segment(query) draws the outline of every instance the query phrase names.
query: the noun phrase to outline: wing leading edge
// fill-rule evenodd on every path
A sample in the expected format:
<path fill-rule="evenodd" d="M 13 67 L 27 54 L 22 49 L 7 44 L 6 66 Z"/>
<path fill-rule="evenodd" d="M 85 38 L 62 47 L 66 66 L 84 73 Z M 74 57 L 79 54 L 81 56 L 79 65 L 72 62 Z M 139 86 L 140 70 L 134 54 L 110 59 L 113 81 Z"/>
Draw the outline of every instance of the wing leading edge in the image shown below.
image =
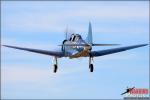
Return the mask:
<path fill-rule="evenodd" d="M 23 50 L 36 53 L 48 55 L 52 56 L 63 57 L 64 55 L 64 53 L 62 52 L 53 51 L 41 50 L 37 49 L 25 48 L 15 46 L 3 45 L 3 46 L 11 48 Z"/>
<path fill-rule="evenodd" d="M 102 56 L 115 53 L 125 51 L 127 50 L 136 48 L 148 45 L 149 44 L 139 44 L 141 45 L 136 45 L 124 47 L 116 48 L 104 50 L 95 51 L 91 51 L 90 56 L 93 57 Z"/>
<path fill-rule="evenodd" d="M 141 45 L 136 45 L 124 47 L 110 49 L 104 50 L 95 51 L 91 51 L 90 56 L 93 57 L 102 56 L 106 55 L 120 52 L 125 51 L 127 50 L 136 48 L 148 45 L 149 44 L 139 44 Z M 36 49 L 26 48 L 14 46 L 4 45 L 3 46 L 11 48 L 23 50 L 36 53 L 48 55 L 53 56 L 60 57 L 64 57 L 65 56 L 63 52 L 52 51 L 42 50 Z"/>

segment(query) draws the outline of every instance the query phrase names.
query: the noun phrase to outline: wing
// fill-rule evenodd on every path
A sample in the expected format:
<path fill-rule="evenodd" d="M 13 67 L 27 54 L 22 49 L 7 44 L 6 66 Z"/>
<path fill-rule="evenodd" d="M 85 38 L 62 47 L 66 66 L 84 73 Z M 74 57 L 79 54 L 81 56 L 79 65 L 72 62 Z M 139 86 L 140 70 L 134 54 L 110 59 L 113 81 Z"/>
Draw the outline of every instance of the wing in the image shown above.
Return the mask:
<path fill-rule="evenodd" d="M 141 45 L 136 45 L 124 47 L 116 48 L 104 50 L 96 51 L 91 51 L 90 56 L 92 56 L 93 57 L 106 55 L 115 53 L 125 51 L 127 50 L 136 48 L 148 45 L 149 44 L 139 44 Z"/>
<path fill-rule="evenodd" d="M 36 53 L 47 55 L 53 56 L 62 57 L 64 56 L 64 53 L 62 52 L 52 51 L 42 50 L 36 49 L 26 48 L 13 46 L 5 45 L 3 45 L 3 46 L 11 48 L 23 50 Z"/>

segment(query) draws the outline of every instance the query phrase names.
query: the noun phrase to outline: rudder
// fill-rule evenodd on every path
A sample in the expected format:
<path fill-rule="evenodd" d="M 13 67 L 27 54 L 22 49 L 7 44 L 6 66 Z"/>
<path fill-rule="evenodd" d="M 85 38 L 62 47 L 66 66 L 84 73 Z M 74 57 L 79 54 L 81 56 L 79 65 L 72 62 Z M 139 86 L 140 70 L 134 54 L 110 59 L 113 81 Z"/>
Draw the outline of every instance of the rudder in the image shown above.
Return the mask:
<path fill-rule="evenodd" d="M 93 42 L 92 37 L 92 26 L 90 21 L 89 23 L 88 34 L 86 40 L 87 43 L 91 45 L 92 45 Z"/>

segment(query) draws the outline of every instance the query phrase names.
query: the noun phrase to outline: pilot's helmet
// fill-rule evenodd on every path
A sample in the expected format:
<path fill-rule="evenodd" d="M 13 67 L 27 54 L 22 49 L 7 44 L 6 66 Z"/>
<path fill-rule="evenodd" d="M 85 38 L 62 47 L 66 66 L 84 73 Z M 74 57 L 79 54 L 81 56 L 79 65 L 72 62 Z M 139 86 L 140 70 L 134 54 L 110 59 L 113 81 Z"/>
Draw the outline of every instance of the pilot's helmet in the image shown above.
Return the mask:
<path fill-rule="evenodd" d="M 76 34 L 72 33 L 71 36 L 75 35 Z"/>
<path fill-rule="evenodd" d="M 72 35 L 71 33 L 70 40 L 71 41 L 75 35 L 74 32 Z"/>
<path fill-rule="evenodd" d="M 81 35 L 77 34 L 75 35 L 80 39 L 81 39 Z"/>

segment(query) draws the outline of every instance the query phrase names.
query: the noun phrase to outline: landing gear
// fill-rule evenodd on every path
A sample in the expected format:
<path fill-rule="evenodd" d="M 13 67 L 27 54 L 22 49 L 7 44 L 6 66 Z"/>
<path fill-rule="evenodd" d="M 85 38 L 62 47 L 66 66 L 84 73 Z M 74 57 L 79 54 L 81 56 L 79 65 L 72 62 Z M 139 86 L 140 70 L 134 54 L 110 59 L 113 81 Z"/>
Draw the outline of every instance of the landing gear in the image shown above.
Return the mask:
<path fill-rule="evenodd" d="M 54 63 L 54 68 L 53 72 L 56 73 L 58 68 L 59 67 L 55 64 Z"/>
<path fill-rule="evenodd" d="M 89 65 L 90 71 L 91 72 L 93 72 L 94 69 L 93 64 L 91 64 Z"/>
<path fill-rule="evenodd" d="M 57 61 L 57 57 L 54 57 L 54 68 L 53 72 L 56 73 L 58 68 Z"/>
<path fill-rule="evenodd" d="M 94 71 L 94 67 L 92 63 L 92 59 L 93 60 L 90 56 L 89 58 L 89 66 L 90 72 L 93 72 Z"/>

